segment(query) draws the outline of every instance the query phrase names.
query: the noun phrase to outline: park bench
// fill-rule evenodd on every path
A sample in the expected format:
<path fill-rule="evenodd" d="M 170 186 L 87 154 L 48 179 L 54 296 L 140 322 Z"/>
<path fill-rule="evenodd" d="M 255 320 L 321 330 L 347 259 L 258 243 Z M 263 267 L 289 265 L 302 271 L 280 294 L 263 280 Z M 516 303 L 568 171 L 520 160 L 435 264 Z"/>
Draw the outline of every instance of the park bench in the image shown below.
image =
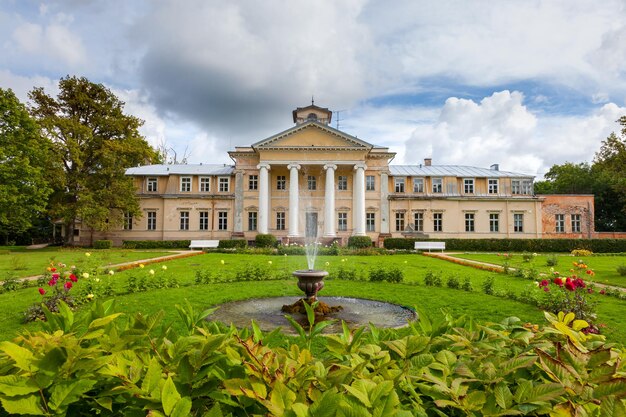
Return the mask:
<path fill-rule="evenodd" d="M 217 248 L 219 244 L 219 240 L 191 240 L 189 247 L 191 249 L 197 248 L 198 249 L 213 248 Z"/>
<path fill-rule="evenodd" d="M 445 249 L 445 242 L 428 241 L 420 242 L 416 241 L 415 244 L 414 249 L 417 250 L 428 250 L 429 252 L 432 250 L 440 250 L 443 252 Z"/>

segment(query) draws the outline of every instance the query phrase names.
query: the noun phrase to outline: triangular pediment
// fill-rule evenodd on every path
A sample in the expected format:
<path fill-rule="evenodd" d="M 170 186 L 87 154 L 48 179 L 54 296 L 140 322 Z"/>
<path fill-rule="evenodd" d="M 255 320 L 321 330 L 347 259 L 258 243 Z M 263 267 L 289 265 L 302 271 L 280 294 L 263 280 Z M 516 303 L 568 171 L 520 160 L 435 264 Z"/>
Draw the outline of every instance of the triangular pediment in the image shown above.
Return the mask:
<path fill-rule="evenodd" d="M 307 122 L 284 131 L 256 143 L 251 146 L 256 149 L 283 149 L 304 148 L 311 149 L 311 147 L 322 149 L 335 148 L 347 148 L 367 150 L 372 149 L 372 145 L 357 138 L 326 125 L 315 122 Z"/>

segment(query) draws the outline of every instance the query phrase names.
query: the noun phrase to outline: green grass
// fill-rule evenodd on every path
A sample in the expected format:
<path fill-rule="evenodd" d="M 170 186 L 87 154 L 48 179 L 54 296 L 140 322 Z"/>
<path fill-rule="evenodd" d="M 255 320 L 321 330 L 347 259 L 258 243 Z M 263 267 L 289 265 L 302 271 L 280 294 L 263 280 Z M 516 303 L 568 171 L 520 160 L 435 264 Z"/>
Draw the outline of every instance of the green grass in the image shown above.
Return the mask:
<path fill-rule="evenodd" d="M 626 276 L 620 276 L 616 269 L 621 265 L 626 265 L 626 256 L 602 256 L 574 257 L 568 254 L 556 254 L 559 263 L 553 267 L 555 271 L 559 271 L 563 276 L 571 274 L 570 269 L 574 268 L 573 262 L 583 261 L 589 268 L 596 273 L 593 277 L 586 275 L 582 278 L 586 280 L 604 284 L 617 286 L 626 288 Z M 501 255 L 495 254 L 479 254 L 468 253 L 464 254 L 455 254 L 454 257 L 479 261 L 499 265 L 503 265 L 508 260 L 509 266 L 513 268 L 529 269 L 532 266 L 540 272 L 549 273 L 551 267 L 547 266 L 548 254 L 539 254 L 529 262 L 524 262 L 522 255 L 518 253 L 514 254 L 508 259 Z"/>
<path fill-rule="evenodd" d="M 516 316 L 526 322 L 541 323 L 544 319 L 542 313 L 531 305 L 509 299 L 482 294 L 481 284 L 490 277 L 494 277 L 496 290 L 501 291 L 509 290 L 517 294 L 533 285 L 532 281 L 517 277 L 485 271 L 423 256 L 414 255 L 319 257 L 316 266 L 321 269 L 327 269 L 331 274 L 321 295 L 348 296 L 379 300 L 416 307 L 440 315 L 443 308 L 455 315 L 467 314 L 478 320 L 496 322 L 510 316 Z M 210 253 L 130 270 L 114 274 L 99 276 L 101 286 L 107 280 L 111 282 L 119 308 L 126 313 L 142 312 L 147 314 L 162 310 L 166 310 L 168 320 L 177 320 L 174 304 L 180 304 L 186 297 L 197 309 L 205 308 L 228 301 L 257 297 L 292 295 L 299 295 L 294 278 L 270 281 L 259 281 L 230 282 L 194 285 L 196 271 L 211 271 L 222 277 L 234 277 L 234 273 L 251 264 L 256 264 L 278 273 L 289 274 L 296 269 L 304 269 L 306 265 L 304 256 L 271 256 Z M 0 340 L 12 339 L 21 329 L 38 330 L 38 323 L 21 324 L 22 313 L 41 298 L 35 287 L 0 294 Z M 604 323 L 607 327 L 602 331 L 610 341 L 625 343 L 626 339 L 626 318 L 623 313 L 626 301 L 594 294 L 591 299 L 598 302 L 598 323 Z M 353 269 L 361 279 L 367 279 L 369 270 L 376 267 L 398 267 L 404 272 L 404 284 L 376 283 L 333 279 L 339 268 Z M 152 280 L 176 277 L 182 288 L 157 289 L 125 295 L 128 280 L 131 276 Z M 470 277 L 474 289 L 472 293 L 445 287 L 447 278 L 453 275 L 463 278 Z M 428 271 L 440 273 L 443 279 L 443 288 L 423 286 L 423 279 Z M 76 294 L 80 293 L 86 281 L 81 279 L 71 291 Z M 151 269 L 155 271 L 154 275 L 149 274 Z"/>
<path fill-rule="evenodd" d="M 68 265 L 74 265 L 86 261 L 85 253 L 91 253 L 91 261 L 103 266 L 168 255 L 173 252 L 162 251 L 111 249 L 105 250 L 83 249 L 72 249 L 52 247 L 30 250 L 23 247 L 0 247 L 0 280 L 10 277 L 24 277 L 42 274 L 49 265 L 50 261 L 62 262 Z"/>

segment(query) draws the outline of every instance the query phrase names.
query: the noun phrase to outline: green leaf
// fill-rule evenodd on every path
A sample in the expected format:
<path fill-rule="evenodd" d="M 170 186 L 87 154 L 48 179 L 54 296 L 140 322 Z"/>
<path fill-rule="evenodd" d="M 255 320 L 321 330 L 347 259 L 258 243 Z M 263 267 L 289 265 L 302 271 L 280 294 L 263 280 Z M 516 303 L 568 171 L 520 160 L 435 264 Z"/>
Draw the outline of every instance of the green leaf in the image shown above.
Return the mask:
<path fill-rule="evenodd" d="M 170 415 L 173 409 L 176 404 L 181 398 L 172 379 L 168 375 L 168 378 L 163 386 L 161 394 L 161 399 L 164 411 L 167 416 L 171 416 Z"/>
<path fill-rule="evenodd" d="M 594 390 L 593 397 L 596 399 L 600 399 L 606 396 L 614 395 L 618 398 L 626 397 L 626 378 L 616 378 L 609 382 L 600 383 Z"/>
<path fill-rule="evenodd" d="M 80 379 L 73 381 L 65 381 L 59 382 L 53 385 L 50 391 L 51 393 L 49 404 L 50 409 L 55 410 L 61 410 L 65 408 L 69 405 L 79 400 L 83 394 L 91 389 L 96 384 L 96 380 Z"/>
<path fill-rule="evenodd" d="M 621 401 L 613 396 L 609 396 L 602 399 L 600 406 L 600 417 L 626 417 L 626 405 Z"/>
<path fill-rule="evenodd" d="M 31 379 L 15 375 L 7 375 L 5 376 L 0 376 L 0 392 L 2 396 L 11 397 L 24 395 L 40 391 L 38 387 Z"/>
<path fill-rule="evenodd" d="M 152 396 L 152 394 L 155 390 L 158 391 L 159 383 L 161 379 L 162 373 L 162 369 L 157 359 L 154 356 L 150 361 L 147 371 L 142 382 L 141 389 L 147 393 Z M 161 399 L 158 396 L 157 399 Z"/>
<path fill-rule="evenodd" d="M 506 410 L 511 407 L 513 398 L 513 396 L 510 390 L 507 385 L 503 383 L 500 383 L 495 387 L 494 392 L 496 402 L 500 408 Z"/>
<path fill-rule="evenodd" d="M 572 387 L 572 378 L 579 378 L 578 373 L 572 368 L 561 361 L 556 359 L 539 349 L 535 349 L 535 351 L 539 357 L 541 367 L 542 367 L 547 374 L 551 377 L 554 382 L 558 382 L 568 387 Z"/>
<path fill-rule="evenodd" d="M 257 321 L 252 320 L 251 324 L 254 338 L 253 339 L 254 342 L 257 343 L 263 340 L 263 333 L 256 322 Z"/>
<path fill-rule="evenodd" d="M 192 405 L 192 400 L 188 397 L 184 397 L 177 401 L 174 407 L 171 412 L 170 417 L 188 417 L 190 413 Z"/>
<path fill-rule="evenodd" d="M 112 398 L 108 397 L 102 397 L 98 398 L 95 398 L 96 403 L 105 409 L 109 411 L 112 411 Z"/>
<path fill-rule="evenodd" d="M 343 388 L 348 392 L 356 398 L 365 406 L 369 408 L 373 407 L 368 397 L 367 393 L 360 390 L 354 387 L 348 385 L 342 384 Z"/>
<path fill-rule="evenodd" d="M 566 389 L 560 384 L 556 383 L 548 383 L 539 385 L 533 387 L 529 394 L 528 402 L 534 403 L 552 400 L 564 394 Z"/>
<path fill-rule="evenodd" d="M 33 395 L 8 398 L 0 397 L 0 401 L 5 411 L 11 415 L 25 414 L 34 415 L 43 415 L 45 414 L 41 406 L 40 400 L 40 396 L 38 395 Z"/>
<path fill-rule="evenodd" d="M 115 313 L 92 321 L 89 326 L 89 329 L 92 330 L 97 328 L 106 326 L 118 317 L 122 315 L 122 313 Z"/>
<path fill-rule="evenodd" d="M 15 362 L 15 366 L 22 370 L 29 371 L 34 371 L 38 369 L 33 363 L 34 358 L 32 352 L 27 349 L 20 346 L 11 342 L 5 341 L 0 343 L 0 350 L 9 356 Z"/>
<path fill-rule="evenodd" d="M 308 408 L 305 404 L 301 403 L 296 403 L 292 404 L 291 409 L 297 417 L 308 417 Z"/>
<path fill-rule="evenodd" d="M 295 320 L 289 315 L 285 315 L 285 317 L 289 322 L 294 329 L 296 330 L 300 337 L 306 339 L 306 333 L 302 326 Z"/>
<path fill-rule="evenodd" d="M 318 302 L 313 303 L 313 305 L 309 305 L 308 302 L 304 301 L 303 305 L 305 308 L 307 319 L 309 326 L 310 330 L 314 326 L 315 322 L 315 314 L 314 309 L 317 305 Z"/>
<path fill-rule="evenodd" d="M 537 357 L 529 357 L 522 356 L 518 357 L 515 357 L 498 365 L 499 375 L 505 376 L 511 372 L 520 368 L 528 368 L 532 366 L 536 361 Z"/>
<path fill-rule="evenodd" d="M 435 359 L 441 363 L 447 366 L 450 368 L 456 363 L 457 359 L 456 355 L 454 353 L 447 350 L 442 350 L 436 354 Z"/>
<path fill-rule="evenodd" d="M 323 329 L 333 324 L 334 324 L 335 320 L 325 320 L 315 324 L 311 332 L 311 337 L 314 337 L 322 333 Z"/>
<path fill-rule="evenodd" d="M 486 395 L 484 391 L 472 391 L 461 400 L 466 409 L 471 410 L 480 410 L 486 402 Z"/>
<path fill-rule="evenodd" d="M 335 416 L 341 397 L 337 392 L 329 390 L 325 392 L 310 406 L 309 410 L 311 416 L 320 417 L 331 417 Z"/>
<path fill-rule="evenodd" d="M 203 416 L 204 417 L 223 417 L 219 403 L 215 403 L 213 407 L 209 410 L 210 411 Z"/>

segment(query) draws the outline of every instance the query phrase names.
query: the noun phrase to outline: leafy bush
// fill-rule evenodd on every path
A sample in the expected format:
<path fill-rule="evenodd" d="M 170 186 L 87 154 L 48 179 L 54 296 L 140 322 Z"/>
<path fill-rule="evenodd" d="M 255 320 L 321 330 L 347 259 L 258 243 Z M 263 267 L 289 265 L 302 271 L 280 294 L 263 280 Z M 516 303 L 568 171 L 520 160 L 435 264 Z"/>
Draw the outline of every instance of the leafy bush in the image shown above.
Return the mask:
<path fill-rule="evenodd" d="M 558 265 L 559 257 L 556 255 L 553 254 L 548 256 L 546 260 L 546 266 L 553 267 Z"/>
<path fill-rule="evenodd" d="M 461 286 L 459 277 L 455 275 L 451 275 L 453 276 L 448 277 L 446 284 L 448 288 L 455 289 L 459 289 L 460 287 Z"/>
<path fill-rule="evenodd" d="M 246 248 L 247 246 L 247 241 L 243 239 L 227 239 L 223 240 L 219 240 L 218 248 L 223 249 L 242 248 Z"/>
<path fill-rule="evenodd" d="M 94 249 L 111 249 L 113 245 L 113 242 L 110 240 L 96 240 L 93 245 Z"/>
<path fill-rule="evenodd" d="M 489 277 L 483 282 L 482 287 L 484 293 L 488 295 L 492 295 L 495 293 L 494 282 L 495 282 L 494 277 Z"/>
<path fill-rule="evenodd" d="M 276 237 L 274 235 L 268 234 L 259 234 L 255 237 L 255 241 L 256 247 L 261 248 L 273 248 L 278 246 L 278 242 Z"/>
<path fill-rule="evenodd" d="M 591 324 L 593 323 L 596 317 L 595 308 L 596 303 L 589 299 L 590 290 L 582 279 L 572 274 L 572 277 L 562 278 L 557 276 L 552 280 L 543 279 L 539 284 L 539 288 L 544 295 L 538 299 L 538 307 L 555 314 L 559 312 L 573 313 L 577 319 L 584 320 Z"/>
<path fill-rule="evenodd" d="M 583 257 L 592 256 L 593 254 L 594 253 L 590 250 L 584 249 L 575 249 L 571 251 L 571 254 L 576 257 Z"/>
<path fill-rule="evenodd" d="M 471 283 L 471 281 L 469 277 L 466 277 L 463 282 L 462 287 L 463 290 L 469 292 L 473 291 L 473 287 Z"/>
<path fill-rule="evenodd" d="M 386 272 L 384 268 L 382 267 L 376 267 L 378 268 L 374 268 L 370 269 L 369 274 L 369 281 L 374 282 L 380 282 L 385 281 L 386 277 Z"/>
<path fill-rule="evenodd" d="M 337 268 L 336 273 L 336 275 L 338 279 L 352 281 L 357 280 L 357 275 L 356 270 L 352 267 L 345 267 L 341 265 Z"/>
<path fill-rule="evenodd" d="M 432 271 L 428 271 L 425 276 L 424 279 L 424 284 L 427 286 L 432 286 L 441 287 L 442 285 L 442 279 L 440 275 Z"/>
<path fill-rule="evenodd" d="M 348 245 L 346 245 L 350 248 L 368 248 L 372 247 L 372 241 L 370 237 L 368 236 L 350 236 L 348 241 Z"/>
<path fill-rule="evenodd" d="M 625 352 L 605 343 L 600 336 L 583 334 L 586 323 L 564 314 L 545 314 L 549 324 L 541 326 L 510 317 L 497 324 L 479 324 L 466 317 L 454 318 L 447 315 L 435 320 L 422 311 L 419 320 L 403 330 L 377 328 L 350 330 L 345 324 L 342 333 L 328 337 L 311 352 L 312 341 L 325 325 L 318 323 L 307 331 L 293 323 L 300 337 L 288 339 L 277 332 L 265 333 L 253 324 L 252 329 L 239 329 L 205 321 L 213 310 L 196 310 L 189 302 L 176 306 L 181 326 L 170 326 L 163 312 L 149 316 L 138 314 L 126 317 L 116 312 L 113 301 L 94 303 L 89 310 L 76 316 L 62 304 L 59 313 L 49 313 L 43 332 L 34 332 L 0 344 L 0 378 L 2 382 L 0 415 L 94 415 L 109 417 L 122 415 L 213 416 L 319 416 L 336 417 L 370 415 L 382 416 L 551 415 L 556 410 L 568 410 L 569 415 L 624 415 L 626 389 L 621 372 Z"/>
<path fill-rule="evenodd" d="M 626 265 L 622 264 L 623 265 L 619 265 L 616 270 L 620 276 L 626 276 Z"/>
<path fill-rule="evenodd" d="M 370 269 L 369 276 L 369 280 L 372 282 L 379 282 L 386 281 L 392 283 L 398 283 L 402 282 L 404 277 L 402 272 L 399 268 L 395 267 L 386 268 L 382 267 Z"/>
<path fill-rule="evenodd" d="M 169 240 L 165 241 L 151 240 L 137 240 L 133 241 L 123 241 L 123 248 L 130 249 L 188 249 L 191 242 L 190 240 Z"/>

